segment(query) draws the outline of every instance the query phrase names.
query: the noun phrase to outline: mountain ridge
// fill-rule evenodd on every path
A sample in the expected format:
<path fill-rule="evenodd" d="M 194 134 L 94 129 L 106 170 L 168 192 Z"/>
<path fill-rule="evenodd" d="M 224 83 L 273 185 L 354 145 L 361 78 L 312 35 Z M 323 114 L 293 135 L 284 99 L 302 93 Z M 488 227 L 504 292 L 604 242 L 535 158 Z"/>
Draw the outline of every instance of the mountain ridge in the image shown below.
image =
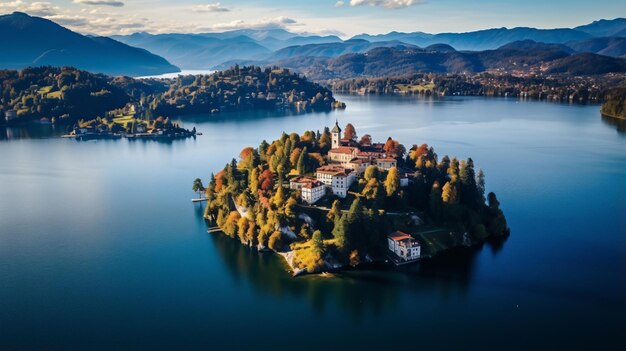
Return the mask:
<path fill-rule="evenodd" d="M 116 75 L 148 75 L 181 71 L 178 67 L 171 64 L 164 58 L 151 53 L 144 49 L 129 46 L 107 37 L 88 37 L 72 31 L 49 20 L 17 12 L 7 15 L 0 15 L 0 45 L 11 50 L 6 50 L 0 58 L 0 67 L 10 69 L 21 69 L 32 65 L 48 66 L 73 66 L 94 72 Z"/>

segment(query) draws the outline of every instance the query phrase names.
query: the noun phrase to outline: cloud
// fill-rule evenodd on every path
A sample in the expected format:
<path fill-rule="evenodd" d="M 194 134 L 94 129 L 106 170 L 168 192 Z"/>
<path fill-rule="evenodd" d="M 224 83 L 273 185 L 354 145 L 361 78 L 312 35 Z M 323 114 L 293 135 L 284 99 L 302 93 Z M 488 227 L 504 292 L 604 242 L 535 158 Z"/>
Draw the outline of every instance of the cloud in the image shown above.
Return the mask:
<path fill-rule="evenodd" d="M 350 0 L 350 6 L 366 6 L 366 5 L 379 7 L 383 7 L 391 9 L 395 9 L 409 7 L 415 5 L 422 4 L 426 1 L 422 0 Z M 340 7 L 344 5 L 344 1 L 338 1 L 335 6 Z"/>
<path fill-rule="evenodd" d="M 287 27 L 300 25 L 297 21 L 288 17 L 281 16 L 274 18 L 262 18 L 261 20 L 254 22 L 246 22 L 243 20 L 237 20 L 226 23 L 222 23 L 213 25 L 206 29 L 217 31 L 222 30 L 252 29 L 264 30 L 273 29 L 284 29 Z"/>
<path fill-rule="evenodd" d="M 341 1 L 337 1 L 335 4 L 335 7 L 343 7 L 345 4 L 345 2 L 340 0 Z"/>
<path fill-rule="evenodd" d="M 192 7 L 192 11 L 197 12 L 203 13 L 208 12 L 227 12 L 231 10 L 225 7 L 222 7 L 220 2 L 216 2 L 216 3 L 205 4 L 197 5 Z"/>
<path fill-rule="evenodd" d="M 125 5 L 124 2 L 115 0 L 73 0 L 73 3 L 78 4 L 84 5 L 101 6 L 121 7 Z"/>
<path fill-rule="evenodd" d="M 48 2 L 35 2 L 29 3 L 19 0 L 9 2 L 4 2 L 0 3 L 0 12 L 4 13 L 18 11 L 27 13 L 31 15 L 38 16 L 50 16 L 54 15 L 58 12 L 59 8 L 55 6 Z"/>

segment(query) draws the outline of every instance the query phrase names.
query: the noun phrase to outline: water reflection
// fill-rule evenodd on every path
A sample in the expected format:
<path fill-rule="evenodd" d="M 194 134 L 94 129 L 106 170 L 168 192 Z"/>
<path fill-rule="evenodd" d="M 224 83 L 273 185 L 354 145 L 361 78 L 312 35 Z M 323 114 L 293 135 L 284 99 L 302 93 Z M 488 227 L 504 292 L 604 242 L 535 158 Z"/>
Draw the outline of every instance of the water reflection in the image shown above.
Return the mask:
<path fill-rule="evenodd" d="M 477 255 L 488 246 L 495 254 L 502 249 L 506 239 L 496 240 L 471 248 L 460 248 L 419 263 L 396 268 L 384 263 L 378 263 L 362 266 L 357 269 L 348 269 L 336 272 L 329 277 L 314 275 L 294 278 L 289 274 L 287 266 L 278 255 L 268 252 L 259 252 L 255 249 L 244 246 L 237 241 L 219 233 L 208 234 L 226 268 L 235 280 L 240 283 L 248 283 L 256 292 L 272 296 L 279 300 L 287 298 L 303 298 L 310 303 L 317 313 L 321 313 L 331 306 L 338 306 L 355 320 L 359 320 L 366 314 L 381 316 L 384 312 L 402 306 L 401 295 L 430 294 L 438 296 L 444 301 L 454 297 L 464 297 L 471 288 Z M 203 206 L 196 205 L 194 209 L 197 220 L 203 222 Z"/>
<path fill-rule="evenodd" d="M 626 119 L 621 119 L 602 115 L 602 121 L 606 124 L 615 128 L 620 135 L 626 135 Z"/>

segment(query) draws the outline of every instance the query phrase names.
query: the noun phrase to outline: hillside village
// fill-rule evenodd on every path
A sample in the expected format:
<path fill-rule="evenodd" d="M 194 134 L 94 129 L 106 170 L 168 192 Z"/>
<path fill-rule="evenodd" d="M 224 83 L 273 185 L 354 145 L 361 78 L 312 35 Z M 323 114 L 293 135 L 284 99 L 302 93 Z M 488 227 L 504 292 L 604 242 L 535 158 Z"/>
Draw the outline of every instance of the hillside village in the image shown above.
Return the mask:
<path fill-rule="evenodd" d="M 272 250 L 284 256 L 294 274 L 313 273 L 376 261 L 387 261 L 399 265 L 430 257 L 454 247 L 474 245 L 489 238 L 507 236 L 509 230 L 495 194 L 484 195 L 484 173 L 475 171 L 472 159 L 461 161 L 445 156 L 440 159 L 431 146 L 415 144 L 409 149 L 390 137 L 383 143 L 374 142 L 367 133 L 358 139 L 354 125 L 348 124 L 342 131 L 337 121 L 332 129 L 325 128 L 323 132 L 306 131 L 303 135 L 283 133 L 279 139 L 269 143 L 263 141 L 257 148 L 247 147 L 222 170 L 213 175 L 206 189 L 198 178 L 194 183 L 194 191 L 204 190 L 207 203 L 204 214 L 210 224 L 210 232 L 218 230 L 246 245 L 263 250 Z"/>

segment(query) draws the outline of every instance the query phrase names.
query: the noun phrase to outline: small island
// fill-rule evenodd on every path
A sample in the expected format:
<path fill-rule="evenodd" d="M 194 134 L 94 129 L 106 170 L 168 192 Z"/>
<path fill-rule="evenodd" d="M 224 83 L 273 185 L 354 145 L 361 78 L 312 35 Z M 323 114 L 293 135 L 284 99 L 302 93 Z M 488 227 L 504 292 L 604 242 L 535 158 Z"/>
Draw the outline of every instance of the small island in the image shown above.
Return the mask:
<path fill-rule="evenodd" d="M 323 272 L 370 262 L 386 261 L 398 265 L 415 262 L 456 247 L 476 245 L 492 238 L 506 237 L 510 231 L 495 194 L 490 192 L 485 198 L 485 176 L 481 169 L 476 172 L 472 158 L 462 161 L 446 156 L 439 158 L 431 146 L 415 144 L 408 149 L 390 136 L 385 142 L 375 142 L 366 134 L 358 138 L 355 127 L 348 123 L 343 131 L 336 122 L 332 130 L 308 131 L 302 135 L 285 133 L 271 143 L 264 141 L 257 147 L 247 147 L 220 171 L 212 176 L 206 189 L 199 178 L 194 181 L 193 190 L 206 196 L 205 217 L 210 224 L 209 232 L 221 232 L 257 249 L 274 251 L 284 257 L 294 275 Z"/>

